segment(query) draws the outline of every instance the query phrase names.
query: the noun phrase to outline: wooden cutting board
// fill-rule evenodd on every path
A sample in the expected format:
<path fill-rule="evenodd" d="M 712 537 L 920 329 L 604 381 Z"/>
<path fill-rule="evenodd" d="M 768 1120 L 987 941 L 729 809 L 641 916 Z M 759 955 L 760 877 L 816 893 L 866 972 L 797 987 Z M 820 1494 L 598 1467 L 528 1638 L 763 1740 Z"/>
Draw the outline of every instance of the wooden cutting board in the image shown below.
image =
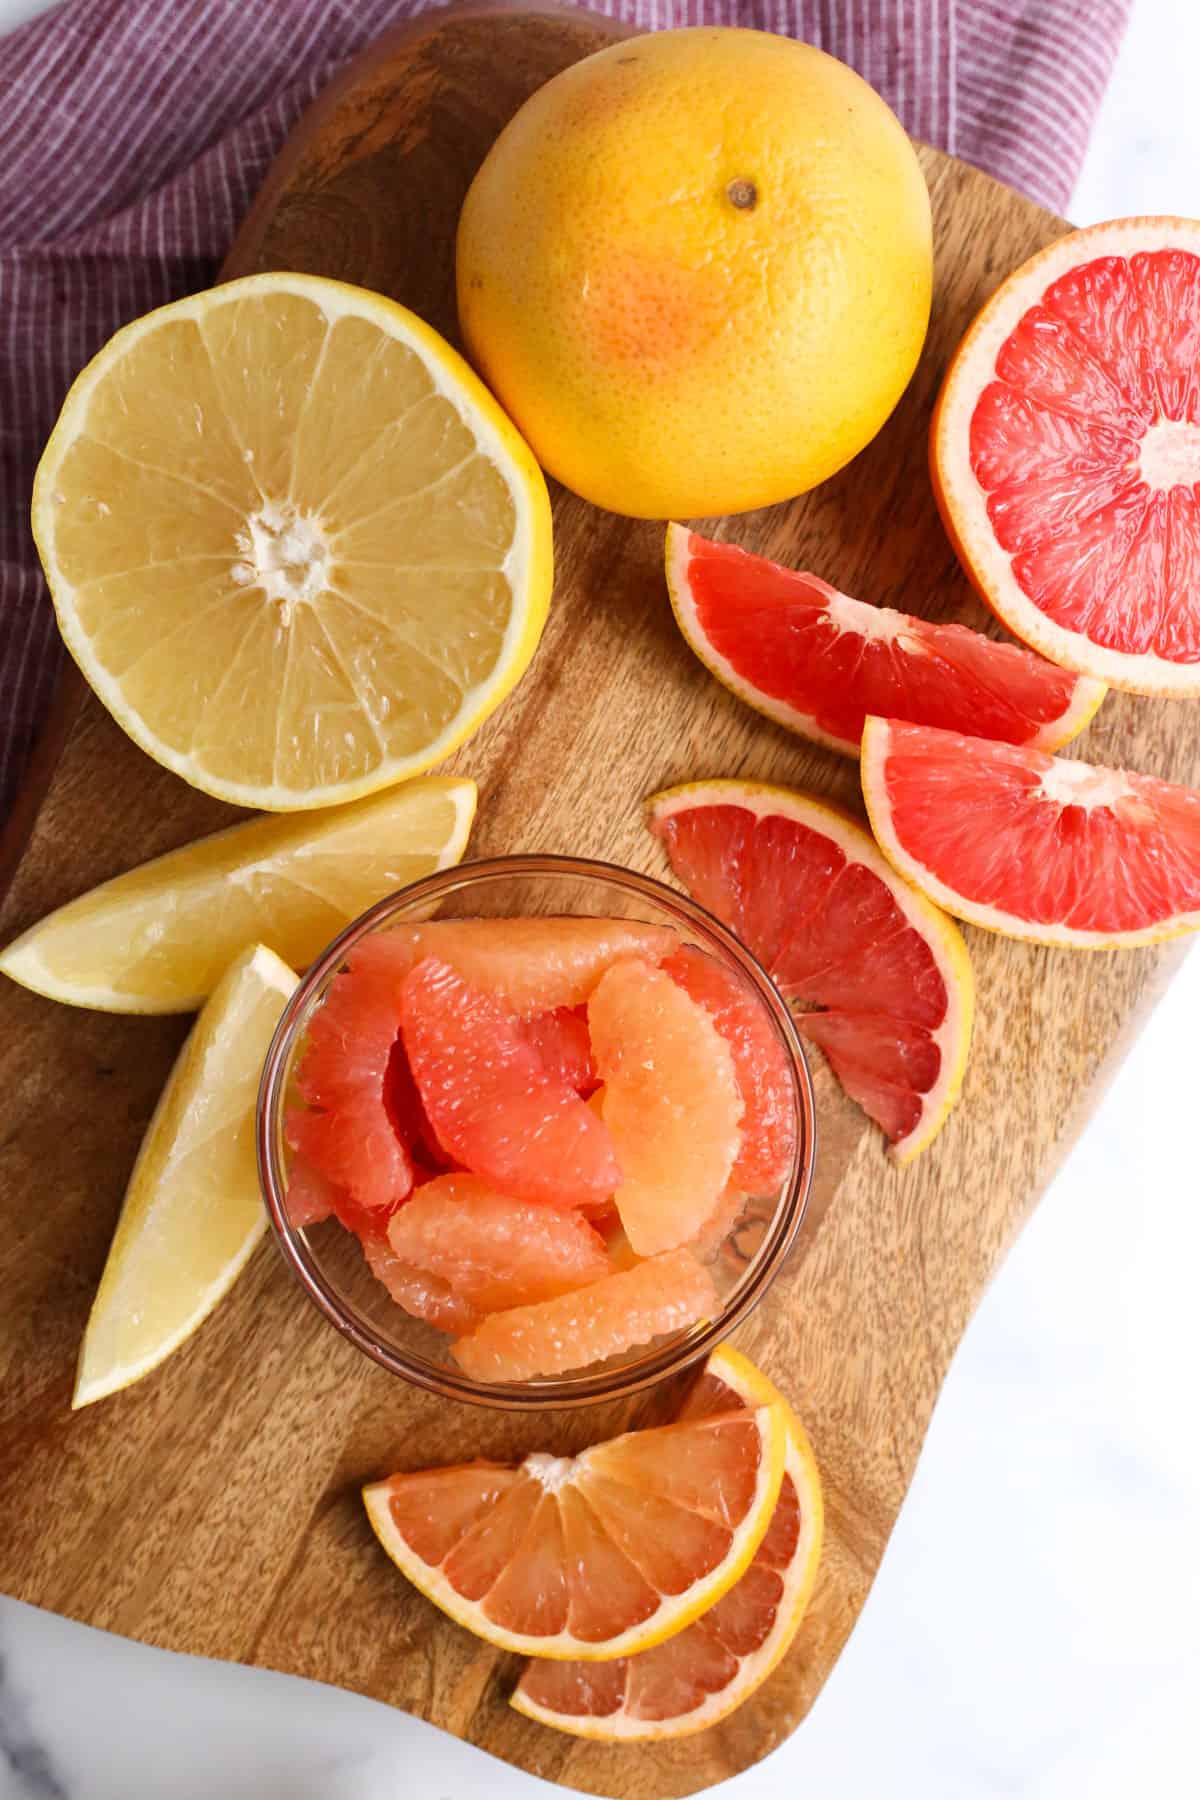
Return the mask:
<path fill-rule="evenodd" d="M 787 1661 L 739 1715 L 694 1740 L 631 1751 L 584 1744 L 528 1723 L 505 1705 L 516 1664 L 448 1623 L 392 1571 L 366 1528 L 358 1485 L 396 1467 L 578 1446 L 623 1424 L 615 1408 L 527 1420 L 439 1402 L 412 1392 L 369 1365 L 310 1309 L 269 1244 L 195 1340 L 139 1388 L 71 1416 L 72 1364 L 135 1150 L 187 1021 L 119 1018 L 59 1008 L 5 983 L 0 991 L 0 1583 L 8 1593 L 149 1642 L 339 1682 L 407 1709 L 541 1776 L 621 1800 L 662 1800 L 700 1790 L 756 1762 L 794 1729 L 819 1693 L 856 1619 L 902 1503 L 946 1368 L 981 1294 L 1177 957 L 1173 950 L 1073 955 L 969 933 L 980 989 L 976 1041 L 961 1106 L 933 1149 L 902 1174 L 886 1162 L 879 1135 L 816 1067 L 821 1140 L 812 1209 L 797 1252 L 739 1342 L 792 1395 L 812 1434 L 827 1486 L 828 1546 L 811 1610 Z M 660 527 L 625 521 L 556 492 L 557 598 L 539 656 L 516 694 L 450 765 L 481 784 L 475 852 L 574 851 L 663 872 L 637 811 L 645 791 L 694 776 L 767 776 L 857 803 L 856 768 L 763 722 L 712 681 L 677 637 L 663 588 Z M 452 227 L 468 180 L 502 123 L 542 80 L 615 33 L 607 20 L 566 11 L 437 13 L 378 44 L 314 106 L 279 160 L 230 258 L 229 273 L 290 266 L 390 291 L 453 336 Z M 923 149 L 934 209 L 938 267 L 933 325 L 919 371 L 890 424 L 846 472 L 800 501 L 716 525 L 719 534 L 820 574 L 868 600 L 985 625 L 936 519 L 925 468 L 925 433 L 940 372 L 971 315 L 1007 271 L 1066 227 L 964 164 Z M 23 820 L 45 790 L 0 917 L 5 937 L 94 882 L 224 823 L 233 815 L 150 762 L 69 682 Z M 1078 753 L 1189 780 L 1200 777 L 1200 739 L 1187 706 L 1110 697 Z"/>

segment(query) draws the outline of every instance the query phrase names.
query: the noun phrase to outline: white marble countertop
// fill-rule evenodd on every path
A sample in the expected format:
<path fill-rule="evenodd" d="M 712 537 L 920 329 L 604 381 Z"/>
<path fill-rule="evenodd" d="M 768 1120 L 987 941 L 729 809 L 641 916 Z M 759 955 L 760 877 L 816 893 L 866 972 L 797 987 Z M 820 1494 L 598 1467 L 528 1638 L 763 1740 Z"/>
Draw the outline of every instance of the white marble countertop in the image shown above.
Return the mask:
<path fill-rule="evenodd" d="M 1196 1800 L 1200 1793 L 1200 1449 L 1195 1379 L 1200 1362 L 1200 1191 L 1193 1129 L 1200 956 L 1190 957 L 972 1322 L 943 1394 L 916 1480 L 857 1631 L 811 1716 L 783 1749 L 719 1791 L 722 1800 L 762 1800 L 797 1793 L 843 1800 Z M 552 1790 L 394 1710 L 327 1687 L 148 1650 L 0 1598 L 0 1800 L 388 1800 L 417 1788 L 429 1800 L 528 1800 Z M 1171 0 L 1135 0 L 1134 17 L 1070 212 L 1079 223 L 1141 211 L 1200 215 L 1200 110 L 1195 95 L 1200 9 Z M 38 0 L 0 0 L 0 30 L 43 8 Z"/>

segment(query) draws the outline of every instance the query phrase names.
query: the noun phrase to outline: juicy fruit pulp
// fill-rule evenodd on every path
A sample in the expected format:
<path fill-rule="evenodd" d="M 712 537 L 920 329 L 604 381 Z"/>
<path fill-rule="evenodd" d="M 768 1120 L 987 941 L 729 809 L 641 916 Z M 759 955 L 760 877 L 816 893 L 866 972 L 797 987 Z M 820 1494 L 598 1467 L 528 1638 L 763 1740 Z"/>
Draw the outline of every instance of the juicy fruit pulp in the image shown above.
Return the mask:
<path fill-rule="evenodd" d="M 289 810 L 347 800 L 427 768 L 465 738 L 510 690 L 534 654 L 547 613 L 551 582 L 551 523 L 544 479 L 528 450 L 489 394 L 452 349 L 411 313 L 380 296 L 310 275 L 270 273 L 224 284 L 156 311 L 119 332 L 76 380 L 42 460 L 34 487 L 33 526 L 65 641 L 100 699 L 149 754 L 194 784 L 239 804 Z"/>
<path fill-rule="evenodd" d="M 1200 224 L 1166 218 L 1116 221 L 1075 234 L 1052 246 L 1012 275 L 985 307 L 951 364 L 935 418 L 931 445 L 935 484 L 950 533 L 979 591 L 1011 630 L 1058 662 L 1141 693 L 1199 694 L 1200 688 L 1200 386 L 1196 374 L 1200 324 Z"/>
<path fill-rule="evenodd" d="M 386 1551 L 410 1580 L 453 1618 L 493 1644 L 544 1656 L 602 1660 L 647 1647 L 686 1625 L 734 1584 L 766 1533 L 778 1497 L 787 1443 L 783 1407 L 769 1404 L 639 1432 L 598 1444 L 571 1459 L 536 1453 L 517 1467 L 478 1464 L 392 1476 L 363 1490 L 368 1516 Z"/>
<path fill-rule="evenodd" d="M 180 1052 L 143 1140 L 81 1347 L 73 1405 L 78 1408 L 129 1385 L 161 1362 L 194 1331 L 233 1284 L 266 1227 L 255 1160 L 254 1115 L 261 1064 L 297 977 L 271 951 L 256 945 L 239 957 L 218 985 Z"/>
<path fill-rule="evenodd" d="M 867 84 L 836 59 L 780 35 L 710 28 L 658 32 L 589 56 L 539 88 L 500 134 L 472 183 L 461 212 L 456 257 L 459 317 L 468 351 L 551 473 L 588 499 L 611 510 L 654 518 L 724 514 L 788 498 L 831 476 L 875 435 L 909 381 L 926 332 L 931 288 L 931 210 L 919 162 L 899 122 Z"/>
<path fill-rule="evenodd" d="M 897 878 L 865 831 L 842 813 L 793 791 L 745 783 L 716 781 L 666 791 L 647 802 L 649 827 L 662 841 L 672 868 L 693 895 L 729 925 L 758 957 L 786 997 L 813 1009 L 796 1015 L 797 1029 L 822 1046 L 844 1088 L 884 1130 L 897 1156 L 906 1160 L 927 1144 L 943 1122 L 962 1082 L 973 1011 L 973 982 L 965 945 L 949 921 Z"/>
<path fill-rule="evenodd" d="M 1045 942 L 1090 946 L 1146 943 L 1200 927 L 1200 792 L 1143 775 L 1110 769 L 883 720 L 871 720 L 864 738 L 863 789 L 879 843 L 896 867 L 948 910 L 985 928 Z"/>
<path fill-rule="evenodd" d="M 388 893 L 461 860 L 475 811 L 476 789 L 472 780 L 428 777 L 349 805 L 301 818 L 259 818 L 199 840 L 107 882 L 40 921 L 0 955 L 0 971 L 55 1000 L 120 1012 L 164 1012 L 197 1010 L 231 962 L 249 944 L 264 943 L 292 967 L 304 968 L 351 919 Z"/>
<path fill-rule="evenodd" d="M 597 1071 L 603 1086 L 602 1117 L 611 1135 L 620 1174 L 614 1200 L 633 1252 L 644 1257 L 685 1244 L 696 1235 L 727 1184 L 742 1143 L 741 1125 L 744 1109 L 731 1050 L 707 1012 L 666 972 L 632 960 L 608 970 L 590 999 L 588 1013 Z"/>
<path fill-rule="evenodd" d="M 774 1401 L 784 1404 L 788 1436 L 784 1475 L 771 1524 L 742 1579 L 692 1625 L 654 1648 L 604 1664 L 536 1659 L 527 1663 L 510 1703 L 520 1712 L 570 1734 L 621 1742 L 688 1735 L 725 1718 L 761 1686 L 790 1646 L 802 1621 L 815 1580 L 823 1534 L 823 1504 L 819 1474 L 806 1435 L 775 1389 L 746 1359 L 722 1345 L 709 1359 L 679 1415 L 683 1420 Z"/>
<path fill-rule="evenodd" d="M 865 716 L 879 713 L 1053 751 L 1087 725 L 1104 695 L 1104 684 L 1063 670 L 1027 650 L 997 642 L 958 624 L 939 624 L 851 599 L 815 576 L 790 570 L 729 544 L 716 544 L 673 524 L 667 530 L 666 565 L 673 610 L 688 643 L 713 674 L 750 705 L 805 736 L 857 757 Z"/>

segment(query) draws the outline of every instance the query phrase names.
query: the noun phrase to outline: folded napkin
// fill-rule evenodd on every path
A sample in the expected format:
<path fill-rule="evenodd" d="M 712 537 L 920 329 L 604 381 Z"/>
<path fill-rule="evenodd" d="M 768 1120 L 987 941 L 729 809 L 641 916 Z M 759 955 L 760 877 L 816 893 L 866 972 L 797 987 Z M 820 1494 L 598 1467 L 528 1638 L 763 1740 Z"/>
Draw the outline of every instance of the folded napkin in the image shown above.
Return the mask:
<path fill-rule="evenodd" d="M 63 655 L 27 523 L 35 463 L 72 377 L 118 326 L 150 308 L 210 283 L 248 205 L 291 126 L 342 63 L 388 25 L 428 10 L 424 0 L 72 0 L 0 39 L 0 109 L 5 147 L 0 169 L 0 820 L 5 816 L 50 698 Z M 888 99 L 912 134 L 964 157 L 1054 208 L 1067 202 L 1132 0 L 860 0 L 609 0 L 598 9 L 648 28 L 709 23 L 748 25 L 800 37 L 850 62 Z"/>

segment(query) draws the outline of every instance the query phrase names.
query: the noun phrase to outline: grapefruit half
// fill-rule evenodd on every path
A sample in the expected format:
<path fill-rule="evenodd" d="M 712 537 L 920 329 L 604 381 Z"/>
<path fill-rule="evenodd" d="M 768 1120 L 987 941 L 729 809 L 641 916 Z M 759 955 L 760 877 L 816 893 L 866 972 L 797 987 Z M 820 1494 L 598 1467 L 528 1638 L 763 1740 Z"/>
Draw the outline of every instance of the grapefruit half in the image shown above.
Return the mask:
<path fill-rule="evenodd" d="M 647 800 L 647 825 L 662 842 L 673 870 L 692 894 L 744 940 L 788 999 L 801 1005 L 796 1027 L 824 1051 L 843 1087 L 885 1131 L 894 1157 L 905 1163 L 932 1141 L 961 1090 L 974 1010 L 974 982 L 966 946 L 953 922 L 896 874 L 863 827 L 836 807 L 790 789 L 751 782 L 715 780 L 668 789 Z"/>
<path fill-rule="evenodd" d="M 1096 948 L 1143 945 L 1200 928 L 1200 792 L 1145 775 L 1101 767 L 890 720 L 870 719 L 863 734 L 863 791 L 877 840 L 894 867 L 946 910 L 985 929 L 1049 944 Z"/>
<path fill-rule="evenodd" d="M 1200 222 L 1174 218 L 1134 218 L 1105 223 L 1071 234 L 1039 253 L 1010 276 L 981 310 L 950 365 L 935 413 L 931 441 L 932 479 L 943 519 L 965 569 L 993 611 L 1018 637 L 1061 665 L 1137 693 L 1200 696 Z"/>
<path fill-rule="evenodd" d="M 1086 727 L 1105 694 L 1104 682 L 1062 670 L 1029 650 L 995 641 L 960 624 L 936 623 L 847 597 L 816 576 L 788 569 L 732 545 L 713 543 L 677 524 L 670 524 L 666 536 L 666 574 L 673 611 L 687 643 L 714 676 L 755 710 L 808 738 L 849 756 L 858 756 L 864 717 L 878 712 L 1054 750 Z"/>

